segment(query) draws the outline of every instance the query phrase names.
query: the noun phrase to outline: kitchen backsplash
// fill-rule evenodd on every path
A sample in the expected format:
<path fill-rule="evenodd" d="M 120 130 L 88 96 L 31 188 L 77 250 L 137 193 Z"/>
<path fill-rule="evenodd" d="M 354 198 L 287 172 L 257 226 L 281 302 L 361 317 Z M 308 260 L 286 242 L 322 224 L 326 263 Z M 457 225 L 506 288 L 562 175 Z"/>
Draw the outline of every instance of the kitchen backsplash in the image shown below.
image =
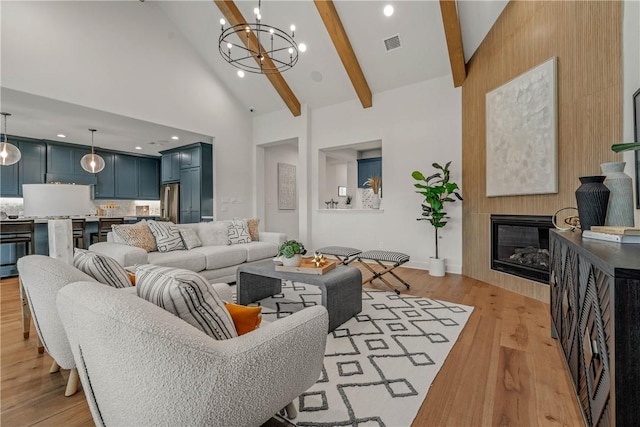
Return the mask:
<path fill-rule="evenodd" d="M 148 213 L 145 215 L 160 215 L 160 201 L 116 200 L 93 200 L 93 203 L 96 208 L 96 214 L 102 213 L 105 216 L 132 216 L 143 215 L 147 210 L 143 207 L 148 206 Z M 4 212 L 8 215 L 15 215 L 22 216 L 24 212 L 23 209 L 23 198 L 0 198 L 0 211 Z"/>

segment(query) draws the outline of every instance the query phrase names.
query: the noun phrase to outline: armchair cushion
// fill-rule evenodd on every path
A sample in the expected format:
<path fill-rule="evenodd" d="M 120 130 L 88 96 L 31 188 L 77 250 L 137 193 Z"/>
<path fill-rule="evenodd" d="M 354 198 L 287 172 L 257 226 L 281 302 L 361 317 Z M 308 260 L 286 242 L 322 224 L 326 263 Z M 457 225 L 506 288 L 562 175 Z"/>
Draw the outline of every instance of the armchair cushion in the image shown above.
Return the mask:
<path fill-rule="evenodd" d="M 239 336 L 252 331 L 259 327 L 262 321 L 261 311 L 262 307 L 258 306 L 246 306 L 225 302 L 225 306 L 230 314 L 237 332 Z"/>
<path fill-rule="evenodd" d="M 92 277 L 99 282 L 117 288 L 131 287 L 132 284 L 125 269 L 117 261 L 110 257 L 86 250 L 76 248 L 75 250 L 73 263 L 76 268 Z"/>
<path fill-rule="evenodd" d="M 136 287 L 138 296 L 172 313 L 213 338 L 221 340 L 233 338 L 238 336 L 232 319 L 223 302 L 208 282 L 200 275 L 188 270 L 157 266 L 149 264 L 138 267 L 136 271 Z"/>

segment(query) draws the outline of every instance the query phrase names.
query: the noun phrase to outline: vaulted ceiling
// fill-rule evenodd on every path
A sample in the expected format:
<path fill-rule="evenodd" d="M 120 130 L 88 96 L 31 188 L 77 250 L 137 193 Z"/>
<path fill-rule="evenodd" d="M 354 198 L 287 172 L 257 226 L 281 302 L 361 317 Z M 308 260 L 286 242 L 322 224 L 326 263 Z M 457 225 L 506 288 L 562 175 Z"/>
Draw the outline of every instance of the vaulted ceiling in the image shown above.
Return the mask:
<path fill-rule="evenodd" d="M 293 69 L 282 73 L 281 78 L 297 102 L 314 109 L 359 98 L 364 107 L 374 104 L 378 93 L 430 79 L 452 74 L 452 70 L 440 3 L 436 1 L 358 0 L 336 0 L 330 4 L 323 1 L 301 0 L 290 1 L 266 0 L 261 4 L 262 22 L 287 30 L 292 23 L 296 25 L 295 40 L 308 46 Z M 224 15 L 214 1 L 161 1 L 147 0 L 138 7 L 149 11 L 147 17 L 156 16 L 169 23 L 166 33 L 169 39 L 179 32 L 200 59 L 245 108 L 259 115 L 292 107 L 264 75 L 247 73 L 244 78 L 239 78 L 234 67 L 225 62 L 218 51 L 219 21 Z M 506 1 L 456 1 L 464 51 L 464 61 L 468 61 L 505 6 Z M 339 20 L 362 72 L 359 85 L 348 73 L 327 29 L 326 17 Z M 91 11 L 93 7 L 130 8 L 132 2 L 90 2 L 76 8 L 68 2 L 59 2 L 61 6 L 56 12 L 69 14 L 67 22 L 79 19 L 89 21 L 113 19 Z M 17 133 L 26 128 L 34 136 L 52 134 L 45 124 L 56 122 L 56 132 L 63 127 L 64 116 L 46 117 L 46 108 L 39 108 L 39 120 L 22 123 L 19 117 L 12 118 L 12 130 Z M 257 6 L 257 0 L 237 0 L 234 5 L 247 20 L 253 17 L 253 8 Z M 1 100 L 4 110 L 25 108 L 17 92 Z M 398 35 L 401 47 L 387 53 L 383 39 Z M 395 10 L 391 18 L 383 15 L 383 7 L 392 4 Z M 24 21 L 21 27 L 28 31 L 38 31 L 38 27 Z M 64 60 L 72 62 L 88 52 L 77 52 L 77 56 L 67 55 Z M 114 21 L 107 26 L 115 33 L 119 31 L 120 22 Z M 58 32 L 68 31 L 68 25 L 52 26 Z M 111 141 L 105 134 L 101 146 L 110 147 Z M 46 1 L 47 7 L 55 7 L 56 1 Z M 109 35 L 104 33 L 102 43 L 108 43 Z M 366 88 L 372 93 L 367 101 Z M 112 58 L 98 58 L 95 60 L 108 61 Z M 45 40 L 52 34 L 43 34 Z M 28 100 L 33 105 L 35 97 Z"/>

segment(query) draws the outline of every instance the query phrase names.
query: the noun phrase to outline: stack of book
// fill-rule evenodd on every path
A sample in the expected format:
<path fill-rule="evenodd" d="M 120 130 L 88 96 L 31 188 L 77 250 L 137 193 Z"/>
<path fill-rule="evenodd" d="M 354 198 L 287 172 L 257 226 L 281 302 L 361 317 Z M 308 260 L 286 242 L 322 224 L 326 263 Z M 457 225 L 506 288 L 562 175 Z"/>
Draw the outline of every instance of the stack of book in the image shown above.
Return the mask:
<path fill-rule="evenodd" d="M 586 230 L 582 232 L 582 237 L 584 238 L 600 240 L 623 243 L 633 243 L 640 244 L 640 228 L 636 227 L 606 226 L 592 226 L 590 230 Z"/>

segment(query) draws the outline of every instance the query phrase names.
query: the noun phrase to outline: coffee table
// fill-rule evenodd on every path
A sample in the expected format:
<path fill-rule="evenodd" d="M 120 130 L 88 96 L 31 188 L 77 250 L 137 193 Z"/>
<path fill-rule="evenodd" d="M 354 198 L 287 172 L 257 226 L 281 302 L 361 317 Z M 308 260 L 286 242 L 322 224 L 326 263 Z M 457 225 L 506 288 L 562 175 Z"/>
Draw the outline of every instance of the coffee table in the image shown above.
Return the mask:
<path fill-rule="evenodd" d="M 328 310 L 329 324 L 329 332 L 333 331 L 340 325 L 362 311 L 362 277 L 359 269 L 340 265 L 322 275 L 315 275 L 299 273 L 275 271 L 275 261 L 267 260 L 249 264 L 244 264 L 238 267 L 236 283 L 237 287 L 237 304 L 245 305 L 276 294 L 281 292 L 282 280 L 289 280 L 320 287 L 321 293 L 321 303 Z"/>

